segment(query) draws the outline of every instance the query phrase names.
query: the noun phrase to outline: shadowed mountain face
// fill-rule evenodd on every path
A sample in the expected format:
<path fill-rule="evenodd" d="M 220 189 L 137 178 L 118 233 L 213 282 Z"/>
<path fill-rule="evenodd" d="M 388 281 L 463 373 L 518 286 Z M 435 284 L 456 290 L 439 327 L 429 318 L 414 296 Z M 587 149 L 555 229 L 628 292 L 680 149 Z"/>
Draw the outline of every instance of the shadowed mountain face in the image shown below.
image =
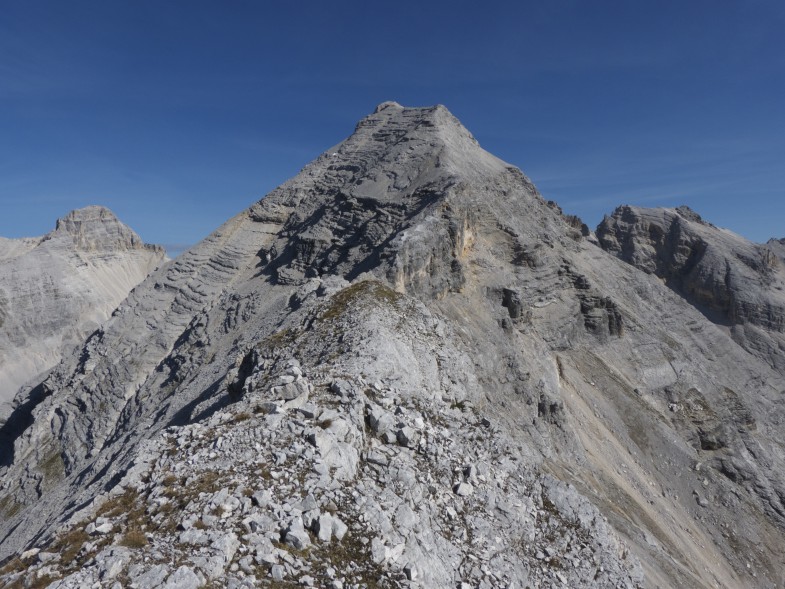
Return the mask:
<path fill-rule="evenodd" d="M 71 212 L 57 222 L 56 229 L 43 237 L 22 239 L 0 239 L 0 421 L 7 417 L 13 397 L 22 385 L 40 381 L 42 374 L 58 363 L 63 353 L 81 345 L 85 337 L 97 328 L 138 283 L 166 258 L 161 247 L 145 245 L 133 231 L 121 223 L 108 209 L 93 206 Z"/>
<path fill-rule="evenodd" d="M 632 212 L 597 233 L 607 252 L 588 239 L 579 221 L 543 200 L 524 174 L 482 150 L 467 130 L 443 107 L 412 109 L 386 102 L 359 123 L 353 135 L 306 166 L 302 172 L 141 283 L 105 324 L 31 392 L 3 429 L 15 443 L 0 472 L 0 557 L 11 558 L 2 572 L 4 583 L 45 575 L 56 586 L 250 586 L 402 587 L 777 587 L 782 582 L 785 499 L 780 353 L 739 344 L 738 327 L 777 335 L 775 298 L 766 299 L 766 258 L 752 274 L 757 295 L 732 280 L 727 302 L 710 274 L 691 279 L 694 259 L 728 233 L 706 226 L 686 210 L 665 212 L 700 234 L 694 240 L 683 230 L 660 255 L 654 221 L 641 230 Z M 757 248 L 734 236 L 734 252 L 756 261 Z M 771 303 L 770 318 L 750 306 L 758 296 Z M 629 233 L 651 236 L 644 253 Z"/>

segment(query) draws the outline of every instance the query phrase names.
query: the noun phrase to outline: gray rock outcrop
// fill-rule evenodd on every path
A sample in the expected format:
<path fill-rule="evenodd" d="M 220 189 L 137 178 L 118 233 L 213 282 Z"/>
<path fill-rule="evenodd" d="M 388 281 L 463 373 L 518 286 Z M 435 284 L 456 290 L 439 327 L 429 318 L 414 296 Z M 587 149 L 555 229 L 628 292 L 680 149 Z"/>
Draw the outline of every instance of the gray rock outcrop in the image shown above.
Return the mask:
<path fill-rule="evenodd" d="M 359 123 L 353 135 L 306 166 L 303 171 L 139 285 L 108 322 L 40 384 L 28 422 L 13 414 L 13 451 L 0 468 L 0 580 L 7 583 L 35 582 L 56 587 L 280 586 L 363 587 L 778 587 L 785 564 L 785 460 L 779 364 L 741 349 L 725 326 L 714 323 L 660 280 L 596 246 L 583 224 L 544 201 L 524 174 L 486 152 L 444 107 L 413 109 L 386 102 Z"/>
<path fill-rule="evenodd" d="M 695 212 L 686 207 L 671 209 L 645 209 L 623 206 L 604 219 L 595 233 L 603 248 L 645 272 L 654 274 L 703 312 L 715 323 L 728 327 L 736 341 L 751 353 L 760 357 L 780 371 L 785 370 L 785 358 L 781 352 L 785 347 L 785 248 L 780 241 L 772 240 L 766 245 L 755 244 L 733 233 L 706 222 Z"/>
<path fill-rule="evenodd" d="M 40 381 L 40 376 L 58 363 L 64 353 L 69 353 L 100 325 L 137 284 L 166 259 L 162 247 L 144 244 L 137 234 L 121 223 L 107 208 L 92 206 L 73 211 L 58 221 L 55 229 L 43 237 L 19 239 L 0 238 L 0 423 L 10 414 L 12 398 L 23 385 Z"/>

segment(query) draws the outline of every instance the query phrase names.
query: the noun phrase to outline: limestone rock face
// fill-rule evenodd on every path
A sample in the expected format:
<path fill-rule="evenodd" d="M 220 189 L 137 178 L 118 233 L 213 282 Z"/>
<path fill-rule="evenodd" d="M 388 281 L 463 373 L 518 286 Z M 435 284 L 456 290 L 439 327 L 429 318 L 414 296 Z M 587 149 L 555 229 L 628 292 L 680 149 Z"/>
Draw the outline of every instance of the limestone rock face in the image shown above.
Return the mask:
<path fill-rule="evenodd" d="M 63 353 L 70 352 L 101 324 L 134 287 L 152 270 L 165 260 L 163 248 L 144 244 L 134 232 L 122 223 L 107 208 L 92 206 L 73 211 L 58 221 L 55 230 L 40 238 L 18 239 L 0 239 L 0 420 L 5 419 L 10 411 L 10 402 L 21 386 L 29 383 L 58 363 Z"/>
<path fill-rule="evenodd" d="M 780 370 L 785 369 L 781 351 L 785 345 L 785 248 L 781 241 L 773 240 L 764 245 L 755 244 L 729 231 L 718 228 L 704 221 L 686 206 L 673 209 L 646 209 L 624 206 L 617 209 L 599 225 L 596 234 L 603 248 L 644 271 L 659 276 L 669 286 L 703 311 L 715 323 L 729 327 L 735 340 L 750 352 L 762 358 Z"/>
<path fill-rule="evenodd" d="M 580 221 L 542 199 L 525 175 L 486 152 L 445 107 L 409 108 L 386 102 L 359 123 L 353 134 L 179 258 L 155 271 L 131 293 L 109 320 L 26 396 L 0 433 L 7 441 L 0 465 L 0 583 L 49 582 L 53 587 L 173 586 L 468 587 L 778 587 L 785 564 L 785 461 L 780 363 L 741 348 L 726 326 L 711 321 L 655 275 L 656 262 L 647 273 L 601 249 Z"/>

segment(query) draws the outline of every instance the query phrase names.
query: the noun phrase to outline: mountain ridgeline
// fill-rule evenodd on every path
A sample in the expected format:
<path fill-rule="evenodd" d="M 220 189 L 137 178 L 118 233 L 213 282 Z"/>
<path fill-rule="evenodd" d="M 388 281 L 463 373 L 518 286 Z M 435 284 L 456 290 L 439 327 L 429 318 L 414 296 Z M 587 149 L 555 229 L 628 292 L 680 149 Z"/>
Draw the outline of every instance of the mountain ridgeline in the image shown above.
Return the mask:
<path fill-rule="evenodd" d="M 58 587 L 461 587 L 781 587 L 785 568 L 785 456 L 783 445 L 783 243 L 756 245 L 705 222 L 691 210 L 618 208 L 594 233 L 542 197 L 525 174 L 481 149 L 473 137 L 445 107 L 409 108 L 386 102 L 358 124 L 353 134 L 181 256 L 154 269 L 84 343 L 19 398 L 1 433 L 7 441 L 0 465 L 0 583 Z"/>

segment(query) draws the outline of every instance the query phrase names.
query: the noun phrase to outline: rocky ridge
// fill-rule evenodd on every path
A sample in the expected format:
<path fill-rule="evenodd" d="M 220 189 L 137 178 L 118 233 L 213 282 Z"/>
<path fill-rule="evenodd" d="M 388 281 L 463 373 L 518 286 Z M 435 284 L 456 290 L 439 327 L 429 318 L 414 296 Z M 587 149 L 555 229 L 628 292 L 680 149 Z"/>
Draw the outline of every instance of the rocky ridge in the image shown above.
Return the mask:
<path fill-rule="evenodd" d="M 734 339 L 748 351 L 760 357 L 779 370 L 785 369 L 782 351 L 785 346 L 785 271 L 782 242 L 773 239 L 765 245 L 755 244 L 729 231 L 718 228 L 704 221 L 698 214 L 686 207 L 674 209 L 643 209 L 624 205 L 605 218 L 598 228 L 596 234 L 603 248 L 643 271 L 657 275 L 669 286 L 703 311 L 715 323 L 728 327 Z"/>
<path fill-rule="evenodd" d="M 0 473 L 2 579 L 8 584 L 123 587 L 276 586 L 389 587 L 777 587 L 783 566 L 782 408 L 778 366 L 742 349 L 729 333 L 660 281 L 596 247 L 579 222 L 543 200 L 523 173 L 485 152 L 445 108 L 408 109 L 386 102 L 359 124 L 354 134 L 190 251 L 151 274 L 77 354 L 64 361 L 29 397 L 29 417 L 16 412 L 5 429 L 16 441 Z"/>
<path fill-rule="evenodd" d="M 11 402 L 20 387 L 33 381 L 57 364 L 64 353 L 69 353 L 105 320 L 114 309 L 146 275 L 165 260 L 165 252 L 161 247 L 144 244 L 138 235 L 118 220 L 107 208 L 93 206 L 73 211 L 58 221 L 53 231 L 39 238 L 0 239 L 0 420 L 4 420 L 11 411 Z"/>
<path fill-rule="evenodd" d="M 34 549 L 21 556 L 37 577 L 54 580 L 53 587 L 114 586 L 148 587 L 201 586 L 208 583 L 250 588 L 270 580 L 284 586 L 360 587 L 365 586 L 480 586 L 556 584 L 635 587 L 643 577 L 639 564 L 627 553 L 601 514 L 570 486 L 547 474 L 530 471 L 515 442 L 467 401 L 439 396 L 440 376 L 428 365 L 433 354 L 449 365 L 466 361 L 438 341 L 450 329 L 414 300 L 408 300 L 378 281 L 361 281 L 324 303 L 314 294 L 304 303 L 315 316 L 313 329 L 325 338 L 343 332 L 345 349 L 339 361 L 301 365 L 295 357 L 317 358 L 318 342 L 296 338 L 258 344 L 240 361 L 229 388 L 241 391 L 241 399 L 198 423 L 169 428 L 138 451 L 132 466 L 115 488 L 73 518 L 78 524 L 41 552 Z M 424 358 L 417 382 L 367 381 L 385 371 L 391 362 L 411 361 L 410 354 Z M 77 554 L 58 555 L 74 541 L 84 547 Z M 367 377 L 353 376 L 361 365 Z"/>

